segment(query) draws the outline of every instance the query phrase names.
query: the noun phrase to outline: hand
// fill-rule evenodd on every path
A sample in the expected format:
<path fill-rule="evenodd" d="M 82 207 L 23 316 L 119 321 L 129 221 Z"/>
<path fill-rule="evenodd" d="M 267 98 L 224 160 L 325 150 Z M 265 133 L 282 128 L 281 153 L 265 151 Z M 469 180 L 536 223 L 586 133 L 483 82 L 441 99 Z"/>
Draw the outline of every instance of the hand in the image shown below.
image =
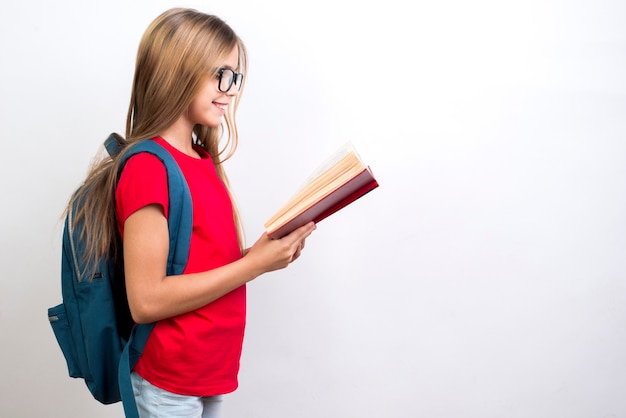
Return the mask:
<path fill-rule="evenodd" d="M 244 252 L 245 256 L 249 261 L 253 262 L 262 273 L 268 272 L 285 268 L 292 262 L 299 258 L 304 248 L 306 239 L 316 228 L 315 224 L 312 222 L 295 230 L 286 236 L 280 239 L 271 239 L 267 234 L 263 234 L 255 243 L 251 248 Z"/>

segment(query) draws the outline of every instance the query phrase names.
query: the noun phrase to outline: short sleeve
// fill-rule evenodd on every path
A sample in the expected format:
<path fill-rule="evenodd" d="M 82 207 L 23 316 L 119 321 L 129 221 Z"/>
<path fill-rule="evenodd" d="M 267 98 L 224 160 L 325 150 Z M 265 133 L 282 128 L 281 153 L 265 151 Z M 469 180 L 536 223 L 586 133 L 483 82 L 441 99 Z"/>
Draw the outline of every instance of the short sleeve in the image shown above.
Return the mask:
<path fill-rule="evenodd" d="M 146 206 L 153 204 L 160 205 L 163 209 L 166 218 L 168 215 L 168 195 L 167 176 L 165 166 L 156 156 L 146 153 L 140 153 L 129 158 L 123 169 L 116 190 L 116 212 L 118 224 L 121 233 L 123 234 L 123 227 L 124 223 L 129 216 L 138 210 Z"/>

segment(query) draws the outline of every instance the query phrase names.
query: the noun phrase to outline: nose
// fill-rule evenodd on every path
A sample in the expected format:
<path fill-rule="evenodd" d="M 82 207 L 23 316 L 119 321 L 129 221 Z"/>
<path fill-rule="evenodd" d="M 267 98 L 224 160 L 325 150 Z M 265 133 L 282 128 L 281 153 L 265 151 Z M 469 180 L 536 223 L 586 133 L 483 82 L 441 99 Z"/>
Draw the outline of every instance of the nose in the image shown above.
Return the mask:
<path fill-rule="evenodd" d="M 230 97 L 234 97 L 238 95 L 239 93 L 239 89 L 236 84 L 237 83 L 232 83 L 230 87 L 225 93 L 226 95 Z"/>

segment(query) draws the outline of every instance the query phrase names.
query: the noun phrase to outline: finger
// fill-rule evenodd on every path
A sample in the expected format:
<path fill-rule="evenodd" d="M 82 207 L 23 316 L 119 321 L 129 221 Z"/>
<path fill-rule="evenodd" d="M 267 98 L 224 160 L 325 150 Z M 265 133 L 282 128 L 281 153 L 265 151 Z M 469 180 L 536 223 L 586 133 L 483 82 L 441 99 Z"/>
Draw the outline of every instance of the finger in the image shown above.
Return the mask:
<path fill-rule="evenodd" d="M 291 258 L 291 262 L 295 261 L 301 254 L 301 250 L 299 247 L 292 256 Z"/>
<path fill-rule="evenodd" d="M 294 243 L 307 237 L 317 228 L 315 222 L 312 221 L 294 230 L 288 234 L 280 238 L 271 238 L 267 232 L 263 234 L 262 239 L 264 238 L 271 241 L 276 240 L 281 240 L 289 245 Z"/>
<path fill-rule="evenodd" d="M 294 249 L 292 255 L 292 260 L 295 260 L 300 255 L 302 247 L 301 248 L 301 244 L 298 244 Z"/>
<path fill-rule="evenodd" d="M 300 227 L 293 231 L 284 238 L 294 239 L 292 242 L 296 242 L 301 241 L 308 237 L 316 228 L 315 222 L 311 222 Z"/>

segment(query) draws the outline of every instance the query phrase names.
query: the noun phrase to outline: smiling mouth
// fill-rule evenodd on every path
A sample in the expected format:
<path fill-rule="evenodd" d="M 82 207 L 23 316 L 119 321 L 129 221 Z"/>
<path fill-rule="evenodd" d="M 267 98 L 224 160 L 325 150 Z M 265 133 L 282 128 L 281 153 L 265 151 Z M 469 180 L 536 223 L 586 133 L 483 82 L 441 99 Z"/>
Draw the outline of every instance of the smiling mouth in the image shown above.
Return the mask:
<path fill-rule="evenodd" d="M 225 111 L 227 104 L 215 102 L 212 103 L 218 108 L 223 111 Z"/>

